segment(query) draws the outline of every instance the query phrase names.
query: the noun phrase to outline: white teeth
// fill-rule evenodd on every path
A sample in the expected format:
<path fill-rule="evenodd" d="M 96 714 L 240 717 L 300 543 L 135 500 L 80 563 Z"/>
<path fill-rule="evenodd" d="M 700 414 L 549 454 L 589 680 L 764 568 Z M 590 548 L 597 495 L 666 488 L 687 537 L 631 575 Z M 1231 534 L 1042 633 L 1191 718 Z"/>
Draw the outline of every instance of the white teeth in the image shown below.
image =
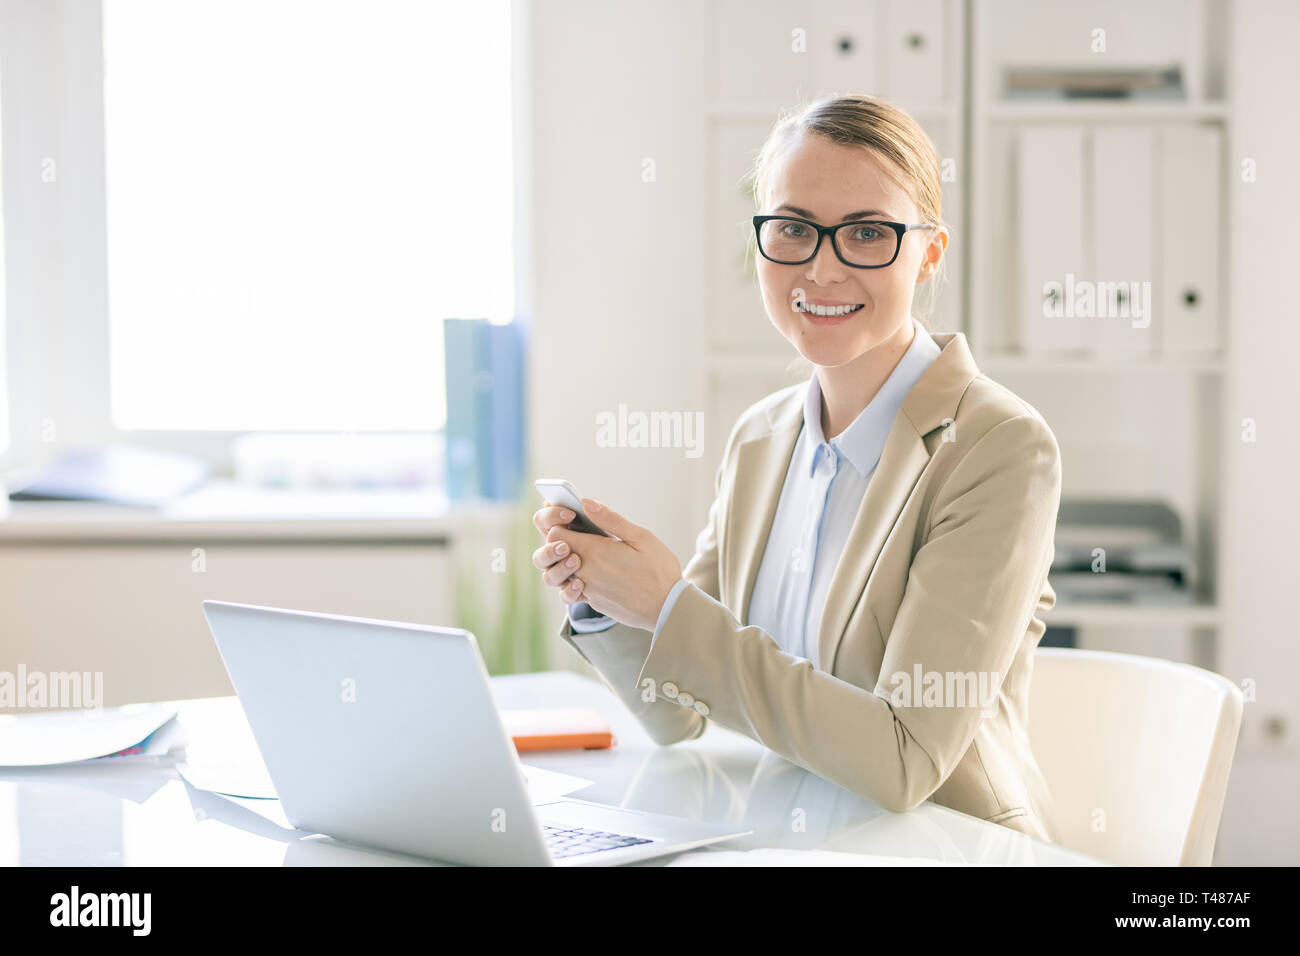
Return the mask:
<path fill-rule="evenodd" d="M 810 305 L 800 301 L 797 306 L 802 310 L 811 314 L 824 317 L 841 316 L 856 311 L 862 307 L 861 305 L 827 307 L 823 306 Z"/>

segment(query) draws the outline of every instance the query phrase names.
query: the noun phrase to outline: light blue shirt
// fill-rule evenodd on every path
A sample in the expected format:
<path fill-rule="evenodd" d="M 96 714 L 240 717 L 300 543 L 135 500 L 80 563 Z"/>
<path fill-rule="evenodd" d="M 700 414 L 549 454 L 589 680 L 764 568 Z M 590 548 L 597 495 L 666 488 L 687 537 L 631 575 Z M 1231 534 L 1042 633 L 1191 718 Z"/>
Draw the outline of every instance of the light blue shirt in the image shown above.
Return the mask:
<path fill-rule="evenodd" d="M 835 438 L 825 440 L 821 425 L 822 394 L 816 374 L 811 375 L 804 397 L 804 421 L 792 455 L 751 598 L 747 624 L 758 626 L 772 636 L 784 651 L 818 665 L 817 634 L 831 579 L 890 431 L 907 394 L 941 352 L 927 331 L 913 318 L 915 333 L 913 341 L 881 388 L 855 420 Z M 584 601 L 570 606 L 569 613 L 574 632 L 590 633 L 612 626 L 614 620 L 594 612 Z M 674 585 L 662 607 L 652 640 L 657 637 L 683 589 L 691 584 L 683 578 Z"/>

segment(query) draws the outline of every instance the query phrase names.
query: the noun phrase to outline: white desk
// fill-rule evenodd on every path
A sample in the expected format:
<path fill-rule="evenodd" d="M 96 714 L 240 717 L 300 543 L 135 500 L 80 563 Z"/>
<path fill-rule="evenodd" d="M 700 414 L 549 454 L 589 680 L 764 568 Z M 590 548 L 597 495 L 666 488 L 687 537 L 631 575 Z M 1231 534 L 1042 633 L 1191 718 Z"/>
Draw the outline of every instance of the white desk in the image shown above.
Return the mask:
<path fill-rule="evenodd" d="M 1096 865 L 1099 861 L 928 802 L 906 814 L 892 814 L 786 761 L 745 737 L 712 723 L 701 738 L 665 748 L 657 747 L 604 685 L 569 672 L 493 677 L 493 690 L 500 707 L 589 706 L 599 709 L 611 724 L 619 744 L 611 750 L 528 753 L 524 763 L 590 779 L 594 784 L 571 794 L 575 798 L 753 828 L 753 836 L 651 862 L 658 865 L 730 851 L 770 848 L 821 850 L 979 864 Z M 354 848 L 289 828 L 276 801 L 236 800 L 190 787 L 166 759 L 151 765 L 124 765 L 115 758 L 84 766 L 0 771 L 0 865 L 419 865 L 422 861 Z M 236 698 L 211 698 L 178 704 L 196 760 L 203 747 L 237 749 L 253 745 Z"/>

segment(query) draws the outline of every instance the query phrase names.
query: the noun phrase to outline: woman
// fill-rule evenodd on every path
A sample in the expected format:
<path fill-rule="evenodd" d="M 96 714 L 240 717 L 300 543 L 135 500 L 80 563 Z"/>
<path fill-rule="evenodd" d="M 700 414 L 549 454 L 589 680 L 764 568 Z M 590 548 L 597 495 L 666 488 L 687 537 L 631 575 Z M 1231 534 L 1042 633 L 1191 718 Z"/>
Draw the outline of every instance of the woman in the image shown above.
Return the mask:
<path fill-rule="evenodd" d="M 1054 435 L 1035 409 L 979 372 L 961 333 L 930 333 L 910 315 L 916 286 L 936 275 L 949 241 L 941 210 L 938 158 L 930 139 L 906 113 L 868 95 L 821 100 L 776 124 L 754 169 L 759 284 L 769 319 L 816 369 L 809 381 L 771 394 L 744 412 L 727 441 L 709 520 L 684 571 L 664 543 L 599 502 L 584 498 L 588 515 L 614 538 L 576 533 L 565 526 L 573 513 L 547 505 L 533 519 L 546 539 L 533 561 L 570 607 L 560 633 L 623 699 L 660 745 L 697 737 L 710 719 L 742 732 L 787 759 L 894 812 L 910 810 L 926 799 L 1052 841 L 1050 792 L 1031 751 L 1026 721 L 1033 655 L 1056 597 L 1047 580 L 1060 492 L 1060 458 Z"/>

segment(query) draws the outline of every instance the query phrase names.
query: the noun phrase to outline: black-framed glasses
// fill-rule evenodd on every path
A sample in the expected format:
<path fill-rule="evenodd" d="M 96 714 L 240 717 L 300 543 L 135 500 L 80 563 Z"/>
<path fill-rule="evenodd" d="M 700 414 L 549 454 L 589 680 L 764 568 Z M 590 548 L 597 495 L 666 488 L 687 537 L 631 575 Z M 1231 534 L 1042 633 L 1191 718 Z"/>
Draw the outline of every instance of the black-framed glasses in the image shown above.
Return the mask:
<path fill-rule="evenodd" d="M 756 215 L 753 219 L 759 251 L 767 260 L 780 264 L 797 265 L 811 261 L 817 254 L 823 237 L 829 235 L 836 255 L 844 264 L 856 268 L 882 268 L 891 264 L 897 257 L 904 234 L 910 230 L 935 228 L 934 224 L 909 224 L 879 220 L 852 221 L 830 226 L 822 226 L 809 220 L 790 216 Z"/>

